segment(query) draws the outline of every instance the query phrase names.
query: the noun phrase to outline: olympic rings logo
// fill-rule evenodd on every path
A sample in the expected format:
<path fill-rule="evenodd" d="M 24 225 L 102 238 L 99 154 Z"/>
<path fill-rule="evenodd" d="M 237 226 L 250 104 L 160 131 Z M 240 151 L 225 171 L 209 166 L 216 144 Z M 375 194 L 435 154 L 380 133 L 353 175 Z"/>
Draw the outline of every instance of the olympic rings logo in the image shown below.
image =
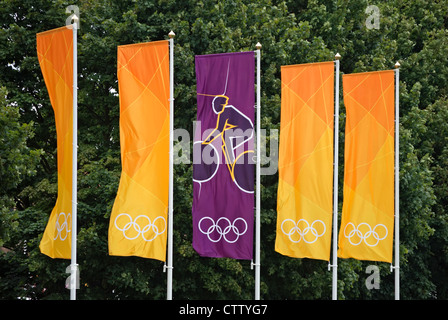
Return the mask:
<path fill-rule="evenodd" d="M 301 219 L 296 222 L 291 219 L 285 219 L 281 225 L 281 229 L 284 234 L 288 236 L 290 241 L 294 243 L 299 243 L 302 239 L 306 243 L 311 244 L 317 241 L 318 238 L 324 235 L 326 231 L 326 227 L 324 222 L 320 220 L 316 220 L 310 225 L 308 221 L 304 219 Z M 298 238 L 293 236 L 296 232 L 298 234 Z M 319 229 L 316 224 L 321 224 Z M 308 233 L 311 233 L 311 236 L 307 236 Z M 287 228 L 285 225 L 286 222 Z"/>
<path fill-rule="evenodd" d="M 164 217 L 160 216 L 156 217 L 151 223 L 151 219 L 145 215 L 140 215 L 133 219 L 130 214 L 124 213 L 120 213 L 116 218 L 114 222 L 115 227 L 120 231 L 122 231 L 125 238 L 129 240 L 133 240 L 138 238 L 140 235 L 146 242 L 152 241 L 158 236 L 162 234 L 166 231 L 166 221 Z M 117 223 L 120 217 L 125 217 L 129 221 L 123 225 L 122 223 Z"/>
<path fill-rule="evenodd" d="M 344 231 L 344 236 L 349 240 L 350 244 L 355 246 L 359 245 L 363 240 L 366 245 L 373 247 L 378 245 L 379 241 L 384 240 L 388 234 L 388 230 L 386 226 L 382 224 L 378 224 L 372 229 L 368 223 L 363 222 L 356 226 L 350 222 L 345 225 Z M 353 229 L 347 234 L 347 229 L 349 226 Z M 352 239 L 353 238 L 356 240 L 352 241 Z M 365 228 L 361 226 L 367 226 Z M 383 231 L 379 233 L 378 231 Z M 383 230 L 379 230 L 382 228 Z"/>
<path fill-rule="evenodd" d="M 55 228 L 57 231 L 56 237 L 52 240 L 56 240 L 59 237 L 62 242 L 66 239 L 68 235 L 71 231 L 70 227 L 71 219 L 71 215 L 69 212 L 67 215 L 63 212 L 60 212 L 58 216 L 55 223 Z M 60 221 L 61 217 L 63 217 L 63 221 L 61 224 Z M 69 222 L 70 219 L 70 224 Z"/>
<path fill-rule="evenodd" d="M 220 217 L 216 222 L 210 217 L 206 216 L 201 219 L 198 224 L 198 227 L 201 232 L 206 235 L 210 241 L 215 243 L 220 241 L 222 238 L 228 243 L 234 243 L 238 241 L 239 237 L 245 234 L 248 228 L 247 222 L 241 217 L 237 218 L 232 222 L 226 217 Z M 211 225 L 207 227 L 207 223 L 203 221 L 211 221 Z M 229 237 L 228 235 L 231 231 L 234 235 L 233 237 Z M 238 223 L 242 228 L 237 227 L 237 222 L 240 221 L 243 223 Z M 221 221 L 224 221 L 224 225 L 220 224 Z M 217 232 L 218 236 L 214 236 L 211 234 L 216 234 Z M 202 228 L 205 227 L 205 230 Z"/>

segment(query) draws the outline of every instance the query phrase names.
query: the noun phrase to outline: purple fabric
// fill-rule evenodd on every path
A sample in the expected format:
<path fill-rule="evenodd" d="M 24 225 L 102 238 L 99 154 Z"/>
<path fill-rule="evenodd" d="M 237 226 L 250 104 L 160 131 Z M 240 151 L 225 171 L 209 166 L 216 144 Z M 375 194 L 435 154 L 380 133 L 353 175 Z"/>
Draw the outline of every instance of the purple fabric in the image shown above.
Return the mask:
<path fill-rule="evenodd" d="M 193 204 L 192 208 L 193 220 L 193 247 L 201 256 L 212 257 L 226 257 L 238 259 L 252 259 L 253 255 L 254 193 L 254 108 L 255 100 L 254 87 L 255 65 L 254 52 L 234 53 L 195 56 L 197 87 L 197 119 L 193 149 Z"/>

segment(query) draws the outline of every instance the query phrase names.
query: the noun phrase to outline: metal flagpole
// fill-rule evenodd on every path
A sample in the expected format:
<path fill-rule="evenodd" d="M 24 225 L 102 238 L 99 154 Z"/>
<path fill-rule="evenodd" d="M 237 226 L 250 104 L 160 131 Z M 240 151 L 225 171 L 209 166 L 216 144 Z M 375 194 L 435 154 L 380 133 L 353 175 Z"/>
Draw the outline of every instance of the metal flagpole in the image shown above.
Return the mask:
<path fill-rule="evenodd" d="M 168 223 L 168 245 L 167 264 L 164 266 L 167 270 L 167 300 L 172 300 L 172 280 L 173 258 L 173 159 L 174 155 L 173 148 L 173 133 L 174 111 L 174 38 L 175 34 L 172 30 L 169 34 L 170 60 L 169 64 L 170 72 L 170 135 L 169 170 L 169 188 Z"/>
<path fill-rule="evenodd" d="M 261 45 L 259 42 L 256 44 L 257 68 L 257 80 L 256 101 L 257 111 L 256 132 L 257 138 L 256 143 L 257 143 L 256 147 L 257 151 L 256 160 L 256 211 L 255 234 L 255 300 L 260 300 L 260 207 L 261 203 L 260 198 L 260 175 L 261 153 L 260 141 L 261 131 L 260 127 L 261 117 L 260 115 L 261 111 L 261 77 L 260 73 L 261 61 Z"/>
<path fill-rule="evenodd" d="M 338 52 L 335 56 L 335 87 L 334 128 L 334 174 L 333 197 L 333 240 L 332 263 L 331 267 L 333 268 L 332 273 L 332 299 L 337 301 L 337 239 L 338 217 L 338 161 L 339 139 L 339 79 L 340 59 L 341 57 Z"/>
<path fill-rule="evenodd" d="M 395 300 L 400 300 L 400 284 L 399 263 L 400 265 L 399 256 L 399 69 L 400 65 L 399 62 L 396 62 L 395 67 L 395 200 L 395 262 L 395 266 L 393 267 L 395 270 Z"/>
<path fill-rule="evenodd" d="M 71 272 L 70 279 L 70 300 L 76 300 L 76 291 L 78 274 L 77 255 L 77 146 L 77 125 L 78 127 L 77 115 L 77 40 L 78 18 L 75 14 L 73 17 L 74 24 L 73 22 L 73 126 L 72 149 L 72 215 L 71 238 L 71 263 L 70 268 Z"/>

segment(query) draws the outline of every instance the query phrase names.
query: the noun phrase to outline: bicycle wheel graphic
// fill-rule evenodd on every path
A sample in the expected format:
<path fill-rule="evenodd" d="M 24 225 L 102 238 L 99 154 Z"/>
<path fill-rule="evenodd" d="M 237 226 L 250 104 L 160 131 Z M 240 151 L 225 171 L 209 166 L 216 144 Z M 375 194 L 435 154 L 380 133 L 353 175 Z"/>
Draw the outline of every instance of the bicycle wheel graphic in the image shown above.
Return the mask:
<path fill-rule="evenodd" d="M 249 150 L 243 153 L 242 153 L 237 157 L 233 166 L 233 170 L 234 180 L 235 184 L 237 185 L 239 189 L 247 193 L 254 193 L 254 167 L 252 159 L 254 152 L 253 150 Z M 250 169 L 247 167 L 250 166 Z"/>
<path fill-rule="evenodd" d="M 193 154 L 198 156 L 200 159 L 200 161 L 194 161 L 193 166 L 193 181 L 199 183 L 206 182 L 212 179 L 216 174 L 218 170 L 219 164 L 219 157 L 218 152 L 216 148 L 213 144 L 202 144 L 202 141 L 197 141 L 193 143 Z"/>

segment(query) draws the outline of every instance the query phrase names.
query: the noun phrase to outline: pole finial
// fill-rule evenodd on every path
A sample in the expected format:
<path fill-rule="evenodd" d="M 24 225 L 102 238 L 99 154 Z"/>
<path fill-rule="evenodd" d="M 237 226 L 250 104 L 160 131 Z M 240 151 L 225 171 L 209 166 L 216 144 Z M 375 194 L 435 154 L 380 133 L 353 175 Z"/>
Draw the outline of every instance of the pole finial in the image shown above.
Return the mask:
<path fill-rule="evenodd" d="M 257 50 L 260 50 L 262 47 L 263 46 L 259 43 L 261 42 L 257 42 L 256 47 Z"/>
<path fill-rule="evenodd" d="M 395 64 L 395 68 L 397 69 L 400 68 L 400 63 L 397 61 Z"/>
<path fill-rule="evenodd" d="M 175 37 L 175 33 L 171 30 L 168 35 L 170 39 L 171 38 L 174 38 Z"/>
<path fill-rule="evenodd" d="M 336 53 L 335 58 L 335 60 L 340 60 L 341 59 L 341 55 L 338 53 Z"/>
<path fill-rule="evenodd" d="M 73 14 L 72 17 L 73 24 L 72 24 L 74 29 L 79 29 L 79 17 L 75 14 Z"/>

